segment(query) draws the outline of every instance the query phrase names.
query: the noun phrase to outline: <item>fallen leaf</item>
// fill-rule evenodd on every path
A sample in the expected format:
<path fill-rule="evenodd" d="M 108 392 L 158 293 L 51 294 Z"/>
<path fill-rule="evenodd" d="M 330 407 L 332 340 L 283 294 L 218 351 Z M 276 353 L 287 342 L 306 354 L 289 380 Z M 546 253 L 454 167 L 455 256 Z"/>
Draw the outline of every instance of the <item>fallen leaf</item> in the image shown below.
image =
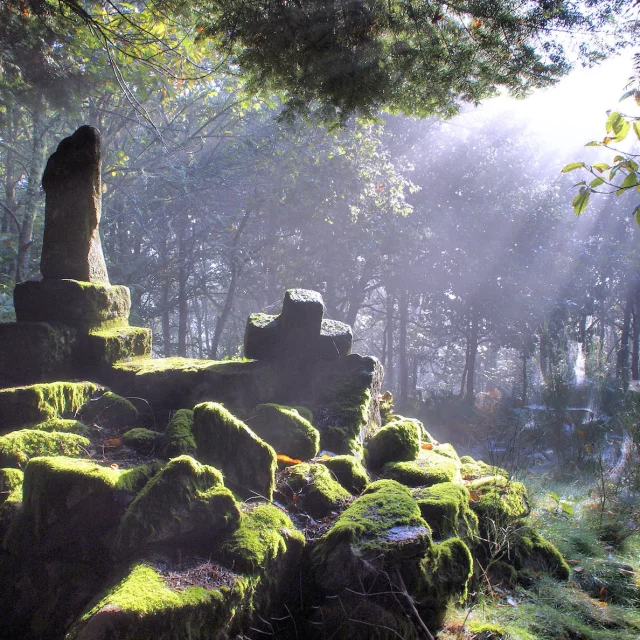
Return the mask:
<path fill-rule="evenodd" d="M 116 470 L 119 468 L 118 464 L 114 463 L 113 462 L 110 466 L 111 469 Z"/>
<path fill-rule="evenodd" d="M 509 596 L 507 599 L 507 603 L 512 606 L 514 606 L 514 607 L 518 605 L 518 601 L 513 598 L 514 597 Z"/>
<path fill-rule="evenodd" d="M 425 450 L 429 450 L 433 449 L 433 445 L 430 443 L 423 443 L 421 446 L 421 448 Z"/>
<path fill-rule="evenodd" d="M 122 446 L 122 439 L 120 438 L 111 438 L 104 441 L 104 446 L 110 448 L 114 448 Z"/>
<path fill-rule="evenodd" d="M 576 573 L 580 573 L 584 572 L 584 568 L 580 566 L 578 566 L 574 568 L 574 570 Z"/>
<path fill-rule="evenodd" d="M 300 464 L 302 462 L 301 460 L 292 458 L 285 454 L 277 454 L 277 457 L 276 455 L 278 461 L 292 465 Z"/>

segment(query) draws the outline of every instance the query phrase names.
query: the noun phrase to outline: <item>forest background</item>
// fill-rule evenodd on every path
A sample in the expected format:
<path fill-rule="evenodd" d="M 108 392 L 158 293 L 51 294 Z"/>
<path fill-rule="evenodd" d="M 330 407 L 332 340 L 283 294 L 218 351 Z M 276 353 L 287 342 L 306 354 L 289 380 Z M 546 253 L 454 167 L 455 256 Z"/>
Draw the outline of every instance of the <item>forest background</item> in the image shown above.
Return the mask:
<path fill-rule="evenodd" d="M 529 129 L 526 119 L 496 110 L 482 115 L 470 107 L 449 123 L 436 116 L 453 115 L 460 105 L 496 92 L 496 84 L 478 82 L 478 93 L 439 100 L 423 110 L 402 102 L 389 109 L 427 117 L 418 119 L 391 113 L 364 118 L 376 103 L 344 106 L 329 114 L 321 99 L 316 110 L 303 109 L 286 91 L 264 81 L 256 93 L 257 73 L 214 36 L 215 21 L 187 11 L 162 11 L 172 3 L 1 3 L 0 12 L 2 48 L 0 90 L 0 322 L 13 320 L 12 291 L 15 282 L 37 277 L 43 222 L 43 194 L 39 183 L 46 160 L 59 140 L 83 123 L 99 127 L 103 137 L 103 245 L 112 282 L 129 286 L 133 296 L 132 322 L 153 328 L 155 354 L 217 359 L 239 357 L 246 315 L 259 310 L 276 313 L 284 289 L 301 286 L 322 292 L 329 316 L 354 326 L 355 350 L 376 355 L 386 368 L 385 385 L 403 405 L 454 395 L 472 404 L 477 393 L 500 385 L 502 393 L 526 405 L 535 392 L 584 379 L 622 390 L 640 374 L 640 269 L 633 206 L 610 197 L 595 200 L 579 225 L 571 214 L 571 176 L 560 176 L 560 168 L 586 151 L 569 145 L 562 151 Z M 605 43 L 590 32 L 575 60 L 593 62 L 634 40 L 633 2 L 588 3 L 602 28 L 615 12 L 624 27 Z M 554 67 L 538 84 L 548 84 L 566 70 L 556 48 L 550 56 Z M 521 93 L 537 82 L 512 82 L 507 75 L 499 84 Z M 447 20 L 435 13 L 430 22 L 439 29 Z M 303 106 L 319 102 L 301 90 Z M 484 23 L 477 16 L 469 28 L 482 31 Z M 234 2 L 220 4 L 224 16 Z M 594 139 L 602 125 L 594 121 Z"/>

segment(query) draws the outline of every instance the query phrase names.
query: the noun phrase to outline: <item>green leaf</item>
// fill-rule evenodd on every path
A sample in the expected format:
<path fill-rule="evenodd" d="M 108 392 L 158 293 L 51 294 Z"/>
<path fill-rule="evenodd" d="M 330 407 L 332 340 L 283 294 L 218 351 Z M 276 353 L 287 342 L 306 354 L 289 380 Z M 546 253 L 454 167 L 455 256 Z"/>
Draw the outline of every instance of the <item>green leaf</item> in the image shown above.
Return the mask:
<path fill-rule="evenodd" d="M 638 226 L 640 227 L 640 205 L 638 205 L 634 211 L 635 215 L 635 219 Z"/>
<path fill-rule="evenodd" d="M 567 501 L 561 500 L 559 504 L 563 512 L 568 515 L 574 515 L 574 507 L 569 503 Z"/>
<path fill-rule="evenodd" d="M 638 175 L 634 172 L 627 175 L 622 183 L 616 192 L 616 195 L 620 195 L 625 192 L 625 191 L 638 185 Z"/>
<path fill-rule="evenodd" d="M 554 501 L 559 502 L 560 500 L 560 498 L 558 494 L 552 491 L 549 494 L 549 495 Z"/>
<path fill-rule="evenodd" d="M 572 202 L 574 213 L 579 216 L 583 213 L 587 206 L 589 201 L 590 193 L 591 193 L 589 189 L 585 187 L 582 187 L 579 194 L 574 198 Z"/>
<path fill-rule="evenodd" d="M 640 140 L 640 121 L 636 120 L 633 124 L 633 129 L 635 133 L 637 138 Z"/>
<path fill-rule="evenodd" d="M 614 140 L 615 142 L 619 142 L 623 141 L 626 137 L 630 130 L 631 126 L 630 121 L 625 120 L 621 127 L 616 133 Z"/>
<path fill-rule="evenodd" d="M 609 116 L 606 122 L 606 130 L 608 134 L 612 132 L 617 135 L 622 129 L 624 122 L 626 122 L 622 114 L 618 112 L 612 112 Z"/>
<path fill-rule="evenodd" d="M 609 165 L 605 163 L 594 163 L 592 166 L 593 168 L 602 173 L 603 171 L 611 169 Z"/>
<path fill-rule="evenodd" d="M 574 162 L 576 163 L 571 163 L 565 166 L 561 171 L 561 173 L 567 173 L 574 170 L 585 167 L 585 163 L 583 162 Z"/>
<path fill-rule="evenodd" d="M 602 142 L 594 141 L 592 141 L 584 145 L 588 147 L 591 146 L 602 146 Z"/>
<path fill-rule="evenodd" d="M 591 181 L 589 185 L 590 188 L 593 189 L 601 185 L 605 182 L 604 178 L 600 177 L 598 177 Z"/>

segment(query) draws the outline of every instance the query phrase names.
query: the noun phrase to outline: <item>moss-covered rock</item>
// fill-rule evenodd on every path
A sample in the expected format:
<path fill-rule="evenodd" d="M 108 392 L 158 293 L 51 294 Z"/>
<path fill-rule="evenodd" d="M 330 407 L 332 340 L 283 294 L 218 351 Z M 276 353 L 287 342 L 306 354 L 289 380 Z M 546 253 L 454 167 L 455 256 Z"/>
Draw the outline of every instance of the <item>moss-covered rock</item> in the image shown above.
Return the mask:
<path fill-rule="evenodd" d="M 523 526 L 518 528 L 510 541 L 511 547 L 508 560 L 520 574 L 524 571 L 532 574 L 547 573 L 559 580 L 568 580 L 570 575 L 570 568 L 556 547 L 550 542 L 544 539 L 534 530 L 529 526 Z"/>
<path fill-rule="evenodd" d="M 376 431 L 373 436 L 366 444 L 366 456 L 367 466 L 373 470 L 379 470 L 385 463 L 393 461 L 408 461 L 415 460 L 420 452 L 421 440 L 419 428 L 415 421 L 396 421 Z"/>
<path fill-rule="evenodd" d="M 93 367 L 99 370 L 121 360 L 127 361 L 137 357 L 151 357 L 152 335 L 150 329 L 140 327 L 122 326 L 106 329 L 97 329 L 89 332 L 87 339 L 87 350 L 86 357 Z"/>
<path fill-rule="evenodd" d="M 478 534 L 478 520 L 476 515 L 469 507 L 470 494 L 468 490 L 462 485 L 449 482 L 445 482 L 429 487 L 415 489 L 411 492 L 418 504 L 422 516 L 431 528 L 435 539 L 441 539 L 452 537 L 460 537 L 470 546 L 475 543 L 475 539 Z"/>
<path fill-rule="evenodd" d="M 331 457 L 318 459 L 318 463 L 326 466 L 331 472 L 337 481 L 352 494 L 360 494 L 370 482 L 369 476 L 365 468 L 360 459 L 354 456 L 346 455 L 340 455 Z"/>
<path fill-rule="evenodd" d="M 100 466 L 90 461 L 59 457 L 32 458 L 25 469 L 23 489 L 23 508 L 20 518 L 14 519 L 5 539 L 5 547 L 16 554 L 26 552 L 45 555 L 54 551 L 61 556 L 76 558 L 95 558 L 106 553 L 108 543 L 106 536 L 117 524 L 125 509 L 127 498 L 127 491 L 119 490 L 118 483 L 121 473 L 117 470 Z"/>
<path fill-rule="evenodd" d="M 223 362 L 176 357 L 162 359 L 138 358 L 125 362 L 118 362 L 110 369 L 109 382 L 112 390 L 131 397 L 144 397 L 154 412 L 161 410 L 173 411 L 183 408 L 191 408 L 204 401 L 216 401 L 234 409 L 253 407 L 273 400 L 277 375 L 270 363 L 254 361 L 227 361 Z"/>
<path fill-rule="evenodd" d="M 0 542 L 4 537 L 12 520 L 21 507 L 22 501 L 22 496 L 23 472 L 18 469 L 8 468 L 10 469 L 0 469 Z"/>
<path fill-rule="evenodd" d="M 432 544 L 429 527 L 420 514 L 419 507 L 407 488 L 391 480 L 382 480 L 370 484 L 363 494 L 358 498 L 340 515 L 331 529 L 319 539 L 312 553 L 312 564 L 318 583 L 325 592 L 334 594 L 348 588 L 362 590 L 364 584 L 376 579 L 376 574 L 386 561 L 422 557 Z"/>
<path fill-rule="evenodd" d="M 193 435 L 196 443 L 199 460 L 222 470 L 225 476 L 227 486 L 245 497 L 259 495 L 271 501 L 273 492 L 277 465 L 276 454 L 272 447 L 259 438 L 253 431 L 220 404 L 208 402 L 197 405 L 194 410 Z"/>
<path fill-rule="evenodd" d="M 296 504 L 314 518 L 321 518 L 338 509 L 351 498 L 351 494 L 335 480 L 327 467 L 320 464 L 314 464 L 302 463 L 288 468 L 284 471 L 283 478 L 284 485 L 296 498 Z"/>
<path fill-rule="evenodd" d="M 181 456 L 172 460 L 146 484 L 128 508 L 121 521 L 114 545 L 116 555 L 125 556 L 149 545 L 181 542 L 207 546 L 213 544 L 217 537 L 234 529 L 240 517 L 240 513 L 232 493 L 223 486 L 222 475 L 216 469 L 199 463 L 189 456 Z"/>
<path fill-rule="evenodd" d="M 51 419 L 31 425 L 27 428 L 49 432 L 54 432 L 73 433 L 87 437 L 91 430 L 89 426 L 78 420 L 73 419 L 55 418 L 51 418 Z"/>
<path fill-rule="evenodd" d="M 295 409 L 305 420 L 306 420 L 313 425 L 313 413 L 308 407 L 297 405 L 291 408 Z"/>
<path fill-rule="evenodd" d="M 219 640 L 236 635 L 239 630 L 237 622 L 248 619 L 247 610 L 251 611 L 251 596 L 255 582 L 230 573 L 231 586 L 223 584 L 209 588 L 190 586 L 177 591 L 167 583 L 157 568 L 148 563 L 136 563 L 103 592 L 102 597 L 73 624 L 64 640 L 139 640 L 143 638 L 158 640 L 180 640 L 184 638 L 197 638 L 203 640 Z"/>
<path fill-rule="evenodd" d="M 11 493 L 17 490 L 21 491 L 24 477 L 24 474 L 22 470 L 13 468 L 0 468 L 0 504 L 7 500 Z"/>
<path fill-rule="evenodd" d="M 180 409 L 174 413 L 165 430 L 160 447 L 160 455 L 166 459 L 183 455 L 195 455 L 197 448 L 193 433 L 193 410 L 187 409 Z"/>
<path fill-rule="evenodd" d="M 0 385 L 5 386 L 23 385 L 71 377 L 74 372 L 74 355 L 77 349 L 78 335 L 76 330 L 67 326 L 42 322 L 20 322 L 18 323 L 0 323 Z"/>
<path fill-rule="evenodd" d="M 461 475 L 464 480 L 470 481 L 489 476 L 495 476 L 499 475 L 504 477 L 508 477 L 508 472 L 499 467 L 490 465 L 481 460 L 477 461 L 469 456 L 463 456 L 460 458 L 461 466 Z"/>
<path fill-rule="evenodd" d="M 380 426 L 380 416 L 378 400 L 383 373 L 380 363 L 374 358 L 352 354 L 347 357 L 333 362 L 321 362 L 316 365 L 313 372 L 314 406 L 314 426 L 320 431 L 321 441 L 321 448 L 339 454 L 348 454 L 361 455 L 363 442 Z"/>
<path fill-rule="evenodd" d="M 31 429 L 22 429 L 0 436 L 0 467 L 23 467 L 31 458 L 41 456 L 54 456 L 83 457 L 87 455 L 87 448 L 90 444 L 88 439 L 77 434 L 60 432 L 49 432 Z"/>
<path fill-rule="evenodd" d="M 381 473 L 383 477 L 395 480 L 409 487 L 430 486 L 444 482 L 453 482 L 459 480 L 459 472 L 460 464 L 455 460 L 439 454 L 436 450 L 426 450 L 422 449 L 417 460 L 404 462 L 390 462 L 384 465 Z"/>
<path fill-rule="evenodd" d="M 0 390 L 0 435 L 16 428 L 62 416 L 73 416 L 86 401 L 103 388 L 96 384 L 89 382 L 54 382 L 4 389 Z"/>
<path fill-rule="evenodd" d="M 296 530 L 289 517 L 281 510 L 271 504 L 262 504 L 243 512 L 238 527 L 224 542 L 221 547 L 222 556 L 228 566 L 233 566 L 235 570 L 246 573 L 268 572 L 270 565 L 280 556 L 287 553 L 299 556 L 305 541 L 303 535 Z"/>
<path fill-rule="evenodd" d="M 89 424 L 94 423 L 106 428 L 118 429 L 135 424 L 138 418 L 138 411 L 130 401 L 123 397 L 110 391 L 107 391 L 99 397 L 90 400 L 81 407 L 79 413 L 80 418 L 85 422 Z"/>
<path fill-rule="evenodd" d="M 125 432 L 122 436 L 122 440 L 125 445 L 143 453 L 148 453 L 154 450 L 163 434 L 144 428 L 135 428 Z"/>
<path fill-rule="evenodd" d="M 113 328 L 127 325 L 131 303 L 129 289 L 124 286 L 84 282 L 68 279 L 48 279 L 39 281 L 29 281 L 17 284 L 14 291 L 14 305 L 18 322 L 57 322 L 84 331 Z"/>
<path fill-rule="evenodd" d="M 473 559 L 468 547 L 460 538 L 450 538 L 430 548 L 422 561 L 406 569 L 406 586 L 416 602 L 417 609 L 429 629 L 441 629 L 448 605 L 454 601 L 462 601 L 466 598 L 468 584 L 473 572 Z"/>
<path fill-rule="evenodd" d="M 529 514 L 529 510 L 526 487 L 520 482 L 506 480 L 503 476 L 493 476 L 486 482 L 480 479 L 468 485 L 471 496 L 470 506 L 478 516 L 482 534 L 487 534 L 487 526 L 498 527 L 507 525 Z"/>
<path fill-rule="evenodd" d="M 285 454 L 294 459 L 307 460 L 318 454 L 320 439 L 318 431 L 292 407 L 270 403 L 259 405 L 252 410 L 246 421 L 250 428 L 261 438 L 270 445 L 279 453 Z"/>

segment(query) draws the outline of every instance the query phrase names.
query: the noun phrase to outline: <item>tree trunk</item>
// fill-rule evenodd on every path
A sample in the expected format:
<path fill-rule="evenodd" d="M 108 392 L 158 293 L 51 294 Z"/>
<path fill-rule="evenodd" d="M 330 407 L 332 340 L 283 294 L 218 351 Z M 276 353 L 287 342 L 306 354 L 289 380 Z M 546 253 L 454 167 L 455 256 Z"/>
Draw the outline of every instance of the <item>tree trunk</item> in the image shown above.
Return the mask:
<path fill-rule="evenodd" d="M 640 345 L 640 285 L 637 285 L 635 291 L 633 311 L 633 322 L 632 345 L 631 368 L 631 378 L 637 381 L 640 377 L 639 373 Z"/>
<path fill-rule="evenodd" d="M 182 229 L 180 232 L 178 256 L 179 263 L 178 284 L 178 355 L 184 357 L 187 355 L 187 334 L 189 310 L 188 305 L 188 293 L 187 288 L 189 275 L 188 262 L 187 257 L 189 252 L 188 247 L 188 234 L 186 229 Z"/>
<path fill-rule="evenodd" d="M 395 301 L 394 296 L 387 290 L 387 295 L 386 314 L 387 318 L 386 333 L 387 338 L 386 341 L 386 355 L 385 368 L 386 386 L 391 391 L 395 391 L 395 374 L 393 357 L 394 353 L 394 323 Z"/>
<path fill-rule="evenodd" d="M 527 369 L 528 351 L 526 348 L 523 348 L 521 352 L 522 366 L 522 395 L 521 393 L 523 407 L 527 405 L 528 383 Z"/>
<path fill-rule="evenodd" d="M 222 310 L 217 320 L 211 348 L 211 357 L 216 360 L 220 341 L 224 328 L 232 309 L 237 287 L 237 279 L 240 274 L 242 268 L 238 253 L 238 245 L 251 215 L 251 211 L 247 210 L 240 222 L 232 240 L 230 256 L 230 271 L 231 275 L 230 282 L 225 299 Z"/>
<path fill-rule="evenodd" d="M 407 344 L 407 334 L 408 316 L 409 298 L 407 290 L 403 290 L 400 295 L 398 302 L 399 308 L 399 359 L 398 363 L 399 385 L 399 394 L 401 402 L 408 400 L 409 382 L 409 374 Z"/>
<path fill-rule="evenodd" d="M 630 290 L 627 296 L 623 314 L 623 322 L 620 334 L 620 342 L 617 354 L 616 366 L 617 374 L 621 381 L 624 391 L 627 391 L 629 380 L 629 346 L 631 326 L 631 320 L 634 297 Z"/>
<path fill-rule="evenodd" d="M 469 325 L 467 359 L 466 399 L 468 403 L 473 404 L 475 397 L 474 387 L 475 379 L 475 369 L 477 357 L 478 341 L 478 316 L 476 310 L 472 307 Z"/>
<path fill-rule="evenodd" d="M 41 193 L 40 188 L 41 180 L 45 165 L 46 156 L 45 111 L 44 104 L 41 99 L 33 105 L 32 128 L 32 148 L 28 172 L 27 185 L 23 207 L 23 213 L 18 242 L 18 251 L 16 262 L 15 282 L 21 282 L 29 276 L 31 246 L 33 239 L 33 229 L 39 206 Z"/>

